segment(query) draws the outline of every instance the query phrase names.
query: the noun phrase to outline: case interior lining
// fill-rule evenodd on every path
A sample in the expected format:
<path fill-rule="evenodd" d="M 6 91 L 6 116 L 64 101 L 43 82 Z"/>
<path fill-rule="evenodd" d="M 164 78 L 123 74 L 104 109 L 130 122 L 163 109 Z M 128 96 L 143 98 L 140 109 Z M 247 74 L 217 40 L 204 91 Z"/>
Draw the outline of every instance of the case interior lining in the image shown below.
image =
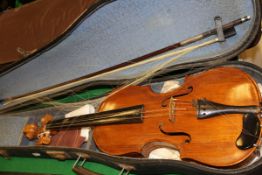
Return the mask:
<path fill-rule="evenodd" d="M 0 145 L 1 147 L 10 146 L 33 146 L 35 145 L 34 141 L 28 141 L 23 135 L 22 131 L 25 124 L 39 121 L 41 117 L 47 113 L 53 114 L 57 118 L 61 118 L 69 111 L 64 111 L 60 109 L 54 108 L 46 108 L 48 109 L 43 109 L 37 110 L 30 112 L 25 112 L 20 114 L 16 116 L 10 116 L 0 117 L 0 141 L 1 139 Z M 262 84 L 262 73 L 255 69 L 254 68 L 242 65 L 229 65 L 231 64 L 225 66 L 232 66 L 237 67 L 243 70 L 252 76 L 256 82 Z M 92 139 L 90 139 L 88 143 L 83 145 L 81 148 L 85 150 L 89 150 L 93 151 L 100 152 L 95 145 Z M 242 166 L 241 167 L 241 168 L 250 166 L 261 158 L 262 157 L 258 156 L 252 161 L 247 161 L 247 163 Z M 152 85 L 152 87 L 155 91 L 159 91 L 163 85 L 163 82 L 159 82 Z M 102 98 L 98 98 L 100 99 L 93 100 L 89 102 L 94 105 L 98 105 L 100 101 L 104 99 Z M 179 81 L 184 81 L 181 79 L 179 79 Z"/>
<path fill-rule="evenodd" d="M 179 0 L 175 1 L 171 0 L 165 0 L 161 1 L 155 0 L 148 1 L 144 0 L 137 0 L 133 1 L 123 0 L 119 0 L 111 3 L 100 9 L 86 19 L 74 30 L 70 36 L 49 50 L 41 54 L 37 58 L 4 76 L 0 80 L 0 99 L 13 96 L 20 95 L 80 77 L 112 66 L 129 60 L 159 49 L 210 29 L 214 28 L 214 17 L 220 15 L 224 23 L 234 20 L 250 14 L 252 20 L 240 25 L 236 27 L 237 35 L 228 39 L 225 43 L 220 43 L 200 49 L 176 61 L 175 64 L 202 60 L 224 54 L 239 47 L 245 41 L 246 41 L 254 22 L 254 8 L 252 0 L 196 0 Z M 101 77 L 96 79 L 117 79 L 130 76 L 134 77 L 155 65 L 160 63 L 154 63 L 127 70 Z"/>

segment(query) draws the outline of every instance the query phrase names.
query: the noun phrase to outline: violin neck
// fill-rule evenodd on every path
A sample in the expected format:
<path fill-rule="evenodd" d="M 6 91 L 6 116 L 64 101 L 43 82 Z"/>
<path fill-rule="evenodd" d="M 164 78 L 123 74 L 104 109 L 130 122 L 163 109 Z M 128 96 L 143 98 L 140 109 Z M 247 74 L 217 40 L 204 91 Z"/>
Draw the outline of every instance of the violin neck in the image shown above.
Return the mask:
<path fill-rule="evenodd" d="M 117 124 L 143 123 L 141 122 L 143 122 L 142 114 L 144 106 L 142 105 L 139 105 L 135 106 L 124 108 L 113 110 L 106 111 L 92 114 L 83 115 L 76 117 L 55 120 L 51 122 L 46 125 L 46 129 L 54 130 L 58 130 L 66 128 L 66 129 L 82 127 L 89 127 L 102 125 Z"/>

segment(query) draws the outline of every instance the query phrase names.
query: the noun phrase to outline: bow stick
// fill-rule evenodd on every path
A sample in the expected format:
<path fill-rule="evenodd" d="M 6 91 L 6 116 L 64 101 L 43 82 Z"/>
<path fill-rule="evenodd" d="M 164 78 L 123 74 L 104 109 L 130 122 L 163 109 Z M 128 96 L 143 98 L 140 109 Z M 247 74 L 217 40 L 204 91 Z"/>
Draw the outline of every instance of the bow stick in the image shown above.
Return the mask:
<path fill-rule="evenodd" d="M 21 96 L 5 99 L 0 100 L 0 113 L 4 113 L 9 112 L 15 109 L 39 102 L 38 98 L 42 98 L 48 96 L 52 94 L 53 96 L 58 93 L 60 96 L 62 92 L 68 90 L 72 88 L 80 86 L 98 77 L 111 74 L 137 66 L 160 60 L 177 55 L 173 60 L 167 60 L 168 63 L 172 62 L 182 56 L 196 49 L 215 43 L 217 39 L 200 44 L 196 46 L 192 46 L 181 50 L 175 51 L 173 50 L 181 47 L 190 44 L 208 37 L 212 35 L 217 34 L 217 27 L 207 31 L 184 40 L 169 46 L 153 52 L 137 58 L 102 70 L 71 81 L 66 83 L 64 83 L 45 89 L 26 94 Z M 222 25 L 222 29 L 224 32 L 227 31 L 235 26 L 250 20 L 250 16 L 244 16 L 244 17 L 234 20 L 226 24 Z M 153 71 L 149 71 L 152 73 L 156 72 L 156 70 L 161 70 L 158 68 L 164 68 L 167 64 L 163 64 Z M 145 76 L 148 77 L 150 73 Z M 145 78 L 143 78 L 138 81 L 140 81 Z"/>

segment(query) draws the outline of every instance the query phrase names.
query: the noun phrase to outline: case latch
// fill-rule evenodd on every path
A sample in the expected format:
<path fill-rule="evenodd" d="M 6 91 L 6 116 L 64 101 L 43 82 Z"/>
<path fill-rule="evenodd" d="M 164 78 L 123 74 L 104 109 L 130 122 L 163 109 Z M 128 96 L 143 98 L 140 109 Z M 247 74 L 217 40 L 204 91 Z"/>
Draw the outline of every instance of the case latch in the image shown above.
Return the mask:
<path fill-rule="evenodd" d="M 76 174 L 81 175 L 101 175 L 101 174 L 94 172 L 85 168 L 84 167 L 84 163 L 86 162 L 86 158 L 83 157 L 83 161 L 80 163 L 79 163 L 81 158 L 82 158 L 80 154 L 78 158 L 79 159 L 77 159 L 72 168 L 72 169 Z"/>
<path fill-rule="evenodd" d="M 46 151 L 46 155 L 47 153 L 50 157 L 60 160 L 65 160 L 71 157 L 69 154 L 63 151 Z"/>
<path fill-rule="evenodd" d="M 123 164 L 119 164 L 120 167 L 122 167 L 122 169 L 118 175 L 127 175 L 131 172 L 129 171 L 135 170 L 135 167 L 129 165 Z"/>

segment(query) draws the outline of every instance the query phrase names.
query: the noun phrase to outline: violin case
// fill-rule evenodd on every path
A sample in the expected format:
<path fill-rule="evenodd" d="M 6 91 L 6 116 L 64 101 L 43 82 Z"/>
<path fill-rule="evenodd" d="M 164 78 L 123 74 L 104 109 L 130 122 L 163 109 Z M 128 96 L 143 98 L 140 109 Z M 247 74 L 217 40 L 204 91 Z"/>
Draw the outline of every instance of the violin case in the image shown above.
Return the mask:
<path fill-rule="evenodd" d="M 56 96 L 65 96 L 82 90 L 105 85 L 115 87 L 120 85 L 129 80 L 134 79 L 162 62 L 153 62 L 106 74 L 105 72 L 126 66 L 126 62 L 206 31 L 215 27 L 214 18 L 219 15 L 224 23 L 246 16 L 251 16 L 250 20 L 235 27 L 236 34 L 224 41 L 198 49 L 176 60 L 163 70 L 159 71 L 152 77 L 144 81 L 140 85 L 149 84 L 156 87 L 163 85 L 163 81 L 181 79 L 187 75 L 203 71 L 214 67 L 223 66 L 235 67 L 245 71 L 253 77 L 257 83 L 262 83 L 262 69 L 256 65 L 238 60 L 238 55 L 245 50 L 256 45 L 261 37 L 261 4 L 260 0 L 175 0 L 136 0 L 132 1 L 126 0 L 109 1 L 97 0 L 77 0 L 73 1 L 59 0 L 54 1 L 38 0 L 16 9 L 7 10 L 0 15 L 0 35 L 2 39 L 0 57 L 2 65 L 8 64 L 12 65 L 12 71 L 8 68 L 8 73 L 3 69 L 4 74 L 0 77 L 0 97 L 1 101 L 26 94 L 32 94 L 70 83 L 85 79 L 85 83 L 73 86 L 56 94 Z M 31 142 L 26 142 L 23 133 L 23 128 L 30 118 L 37 118 L 49 112 L 61 115 L 61 110 L 54 107 L 18 113 L 2 113 L 0 119 L 0 156 L 9 157 L 15 156 L 52 158 L 62 160 L 79 158 L 108 165 L 120 170 L 124 170 L 139 174 L 160 174 L 177 173 L 195 175 L 206 175 L 210 174 L 225 175 L 233 174 L 244 175 L 249 175 L 261 174 L 262 168 L 262 161 L 258 148 L 256 161 L 242 166 L 225 168 L 218 168 L 191 162 L 175 160 L 161 159 L 133 158 L 122 156 L 111 156 L 94 149 L 89 144 L 82 148 L 76 148 L 52 146 L 36 146 Z M 91 100 L 90 103 L 98 104 L 105 98 L 100 96 Z M 216 36 L 211 36 L 203 40 L 205 41 Z M 199 40 L 196 44 L 203 42 Z"/>

